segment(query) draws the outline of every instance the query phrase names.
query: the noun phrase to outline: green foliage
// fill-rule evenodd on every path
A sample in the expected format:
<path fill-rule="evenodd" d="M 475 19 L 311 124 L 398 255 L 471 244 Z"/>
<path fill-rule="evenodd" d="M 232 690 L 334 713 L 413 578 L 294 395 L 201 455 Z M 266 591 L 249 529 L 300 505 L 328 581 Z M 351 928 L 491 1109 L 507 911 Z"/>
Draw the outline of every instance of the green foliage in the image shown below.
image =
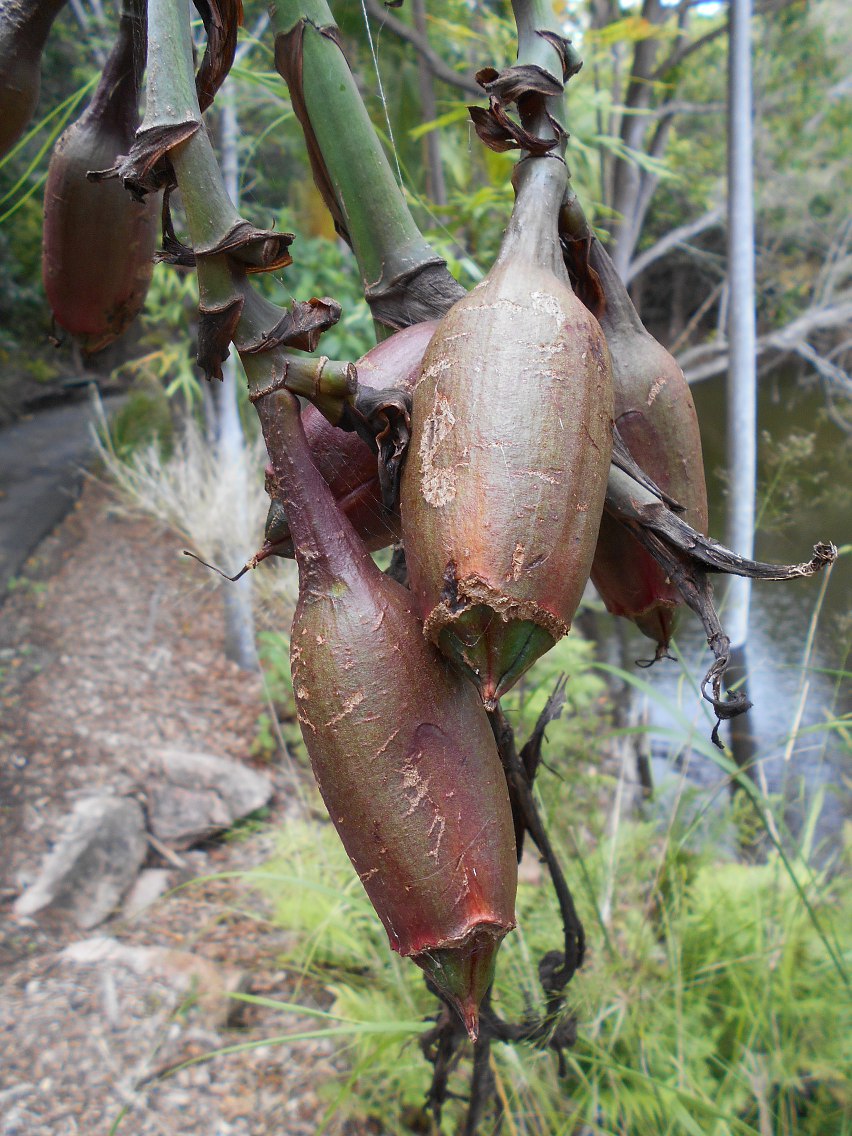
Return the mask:
<path fill-rule="evenodd" d="M 187 406 L 197 406 L 200 400 L 202 377 L 196 364 L 193 340 L 198 304 L 198 287 L 196 273 L 180 272 L 165 264 L 157 264 L 155 268 L 141 318 L 143 331 L 140 343 L 142 353 L 118 368 L 118 373 L 132 376 L 148 384 L 160 383 L 168 398 L 180 394 Z"/>
<path fill-rule="evenodd" d="M 290 636 L 276 631 L 264 630 L 258 633 L 257 640 L 258 654 L 261 664 L 265 693 L 270 710 L 261 714 L 251 751 L 259 756 L 272 757 L 279 749 L 278 729 L 283 737 L 289 753 L 304 768 L 309 768 L 309 761 L 298 724 L 290 670 Z M 277 731 L 270 714 L 275 713 Z"/>
<path fill-rule="evenodd" d="M 570 636 L 541 661 L 505 705 L 521 739 L 531 729 L 559 673 L 569 674 L 564 720 L 551 724 L 537 786 L 540 802 L 588 932 L 589 958 L 569 987 L 569 1011 L 577 1016 L 579 1036 L 562 1078 L 551 1052 L 495 1045 L 492 1052 L 498 1094 L 507 1111 L 505 1131 L 536 1136 L 578 1136 L 585 1132 L 626 1136 L 821 1136 L 852 1133 L 848 994 L 838 969 L 852 957 L 852 889 L 842 874 L 816 873 L 807 866 L 819 799 L 802 839 L 800 857 L 770 849 L 763 864 L 737 863 L 729 836 L 765 833 L 771 802 L 741 793 L 730 807 L 709 808 L 706 791 L 679 789 L 663 817 L 628 821 L 614 811 L 614 777 L 602 767 L 605 748 L 614 735 L 601 674 L 612 669 L 593 665 L 590 644 Z M 416 1130 L 432 1070 L 419 1052 L 416 1024 L 435 1012 L 417 967 L 395 956 L 330 823 L 305 822 L 282 831 L 278 856 L 252 878 L 273 901 L 276 921 L 297 935 L 285 964 L 330 992 L 350 1072 L 322 1089 L 328 1105 L 317 1131 L 346 1117 L 401 1135 Z M 498 966 L 494 1005 L 511 1021 L 542 1012 L 537 960 L 561 943 L 561 931 L 546 871 L 531 857 L 526 858 L 517 901 L 519 928 L 505 939 Z M 457 1132 L 470 1073 L 469 1050 L 450 1083 L 459 1098 L 449 1103 L 442 1132 Z M 679 744 L 713 752 L 686 711 L 677 719 Z M 282 638 L 268 641 L 266 655 L 272 683 L 286 686 Z M 631 675 L 633 683 L 650 693 L 648 680 Z M 727 757 L 717 755 L 722 769 L 733 769 Z"/>
<path fill-rule="evenodd" d="M 579 1039 L 562 1080 L 550 1053 L 494 1046 L 498 1092 L 509 1108 L 508 1131 L 554 1136 L 584 1131 L 641 1136 L 672 1133 L 818 1136 L 849 1131 L 849 1007 L 829 958 L 778 858 L 761 865 L 717 862 L 710 849 L 685 854 L 677 822 L 664 842 L 653 824 L 622 825 L 616 844 L 603 840 L 584 854 L 591 893 L 578 897 L 592 943 L 589 961 L 571 986 L 571 1007 L 579 1020 Z M 405 1133 L 423 1101 L 431 1073 L 414 1040 L 374 1031 L 377 1024 L 416 1020 L 434 1008 L 416 968 L 393 955 L 331 825 L 287 826 L 278 858 L 253 879 L 274 899 L 277 922 L 298 933 L 299 944 L 287 962 L 312 980 L 320 979 L 333 996 L 333 1016 L 374 1028 L 352 1034 L 347 1052 L 352 1072 L 337 1086 L 324 1087 L 329 1107 L 319 1132 L 332 1117 L 380 1118 L 384 1133 Z M 547 885 L 538 881 L 521 884 L 518 901 L 519 929 L 507 938 L 501 953 L 495 999 L 499 1011 L 515 1019 L 533 1007 L 540 1010 L 535 963 L 561 936 Z M 809 885 L 820 915 L 834 934 L 849 933 L 852 899 L 848 884 L 819 877 Z M 591 902 L 612 880 L 612 908 L 604 937 Z M 566 791 L 548 782 L 548 793 L 559 795 L 563 832 L 580 822 Z M 456 1132 L 460 1108 L 451 1104 L 442 1132 Z M 453 1088 L 463 1091 L 470 1064 L 464 1061 Z"/>
<path fill-rule="evenodd" d="M 108 427 L 110 443 L 118 459 L 125 461 L 138 449 L 155 444 L 163 460 L 167 460 L 172 450 L 174 424 L 167 396 L 162 387 L 155 382 L 142 380 L 135 385 L 119 409 L 111 416 Z"/>

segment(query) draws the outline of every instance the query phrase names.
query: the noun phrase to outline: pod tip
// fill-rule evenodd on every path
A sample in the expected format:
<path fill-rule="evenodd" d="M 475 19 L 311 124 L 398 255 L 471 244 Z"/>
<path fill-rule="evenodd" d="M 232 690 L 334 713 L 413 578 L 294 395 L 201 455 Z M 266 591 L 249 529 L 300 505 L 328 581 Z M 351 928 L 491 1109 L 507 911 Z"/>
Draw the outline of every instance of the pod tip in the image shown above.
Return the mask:
<path fill-rule="evenodd" d="M 478 926 L 457 944 L 423 952 L 414 956 L 414 960 L 423 970 L 444 998 L 458 1013 L 471 1040 L 475 1042 L 479 1034 L 480 1020 L 479 1007 L 493 979 L 497 951 L 507 928 Z"/>

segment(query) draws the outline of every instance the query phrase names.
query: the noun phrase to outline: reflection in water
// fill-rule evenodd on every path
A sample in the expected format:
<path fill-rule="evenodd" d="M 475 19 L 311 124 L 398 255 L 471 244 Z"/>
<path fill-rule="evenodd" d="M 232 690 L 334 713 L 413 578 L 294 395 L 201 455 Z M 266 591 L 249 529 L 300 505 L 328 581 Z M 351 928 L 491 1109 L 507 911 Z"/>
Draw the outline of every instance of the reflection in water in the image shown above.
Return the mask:
<path fill-rule="evenodd" d="M 788 803 L 788 823 L 796 831 L 821 785 L 826 792 L 816 838 L 836 837 L 850 808 L 848 786 L 852 773 L 852 752 L 848 733 L 826 727 L 826 723 L 852 711 L 852 682 L 836 672 L 850 668 L 849 650 L 852 633 L 852 555 L 843 555 L 832 570 L 827 586 L 824 577 L 781 583 L 754 582 L 748 647 L 750 712 L 763 781 L 770 793 L 783 793 Z M 779 372 L 760 381 L 759 406 L 761 499 L 756 558 L 791 563 L 807 559 L 816 540 L 833 540 L 839 547 L 852 539 L 852 486 L 849 439 L 822 413 L 823 400 L 818 388 L 800 383 L 795 371 Z M 711 660 L 700 624 L 690 613 L 683 616 L 677 642 L 686 662 L 686 674 L 676 662 L 659 663 L 648 676 L 670 707 L 654 700 L 650 718 L 657 731 L 675 729 L 684 737 L 684 715 L 706 739 L 711 721 L 695 692 L 694 680 L 701 676 Z M 711 535 L 724 536 L 724 379 L 697 384 L 693 390 L 701 426 L 710 499 Z M 693 752 L 689 760 L 689 779 L 708 786 L 719 783 L 721 773 L 706 756 Z M 625 635 L 624 666 L 647 655 L 647 642 L 638 633 Z M 802 668 L 809 631 L 816 607 L 820 606 L 808 668 Z M 663 748 L 670 753 L 684 746 L 667 737 Z M 722 613 L 724 584 L 716 588 Z M 776 482 L 766 501 L 766 488 Z M 789 740 L 797 724 L 797 738 Z"/>

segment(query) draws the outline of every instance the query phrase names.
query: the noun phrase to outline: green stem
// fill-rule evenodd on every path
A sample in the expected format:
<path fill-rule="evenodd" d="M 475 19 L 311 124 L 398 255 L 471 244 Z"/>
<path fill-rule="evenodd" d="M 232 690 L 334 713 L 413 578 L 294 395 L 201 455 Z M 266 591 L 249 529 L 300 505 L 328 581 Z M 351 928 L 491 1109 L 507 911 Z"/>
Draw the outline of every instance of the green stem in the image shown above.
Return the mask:
<path fill-rule="evenodd" d="M 333 16 L 325 0 L 274 0 L 269 11 L 276 38 L 276 66 L 289 85 L 293 105 L 304 131 L 316 182 L 342 234 L 351 243 L 362 277 L 365 296 L 377 321 L 395 329 L 440 316 L 464 293 L 418 229 L 371 122 L 341 48 Z"/>
<path fill-rule="evenodd" d="M 551 40 L 539 33 L 551 33 L 561 37 L 562 31 L 556 20 L 552 3 L 548 0 L 512 0 L 512 9 L 516 26 L 518 41 L 517 59 L 519 64 L 539 67 L 561 83 L 563 79 L 562 57 Z"/>
<path fill-rule="evenodd" d="M 175 0 L 149 0 L 148 17 L 148 53 L 146 99 L 146 109 L 140 132 L 187 122 L 200 122 L 201 118 L 196 92 L 192 42 L 186 5 Z"/>
<path fill-rule="evenodd" d="M 204 124 L 185 144 L 175 148 L 171 155 L 179 185 L 193 249 L 198 251 L 215 246 L 241 219 L 226 192 L 223 177 Z M 204 259 L 198 258 L 199 282 L 204 271 Z"/>
<path fill-rule="evenodd" d="M 227 193 L 225 183 L 201 115 L 196 92 L 188 9 L 172 0 L 150 0 L 149 53 L 153 90 L 149 92 L 148 110 L 140 133 L 155 128 L 170 128 L 179 123 L 198 123 L 198 129 L 187 139 L 168 150 L 181 193 L 196 262 L 201 302 L 202 326 L 205 318 L 221 330 L 212 335 L 214 368 L 218 357 L 224 359 L 231 337 L 240 351 L 258 344 L 286 313 L 254 291 L 242 266 L 225 251 L 208 252 L 242 220 Z M 312 400 L 333 419 L 339 418 L 343 403 L 352 399 L 355 384 L 352 364 L 296 356 L 277 346 L 266 351 L 246 353 L 244 361 L 251 391 L 260 396 L 275 383 Z"/>

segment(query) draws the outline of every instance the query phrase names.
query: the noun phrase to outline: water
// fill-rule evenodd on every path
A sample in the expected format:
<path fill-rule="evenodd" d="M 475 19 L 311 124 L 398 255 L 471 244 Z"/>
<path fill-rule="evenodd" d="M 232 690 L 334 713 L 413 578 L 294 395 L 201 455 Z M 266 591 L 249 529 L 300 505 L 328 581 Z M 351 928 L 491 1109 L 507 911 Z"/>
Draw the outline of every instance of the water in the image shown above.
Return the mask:
<path fill-rule="evenodd" d="M 826 728 L 826 723 L 852 713 L 852 681 L 830 672 L 852 668 L 849 652 L 852 631 L 852 554 L 839 557 L 826 586 L 822 577 L 781 583 L 753 582 L 748 650 L 750 718 L 759 756 L 761 784 L 787 801 L 786 818 L 792 830 L 799 833 L 810 806 L 823 797 L 815 837 L 825 855 L 838 840 L 844 819 L 851 817 L 849 786 L 852 781 L 852 720 L 839 728 Z M 779 469 L 779 454 L 789 458 L 767 500 L 756 538 L 757 559 L 791 563 L 807 560 L 817 540 L 831 540 L 839 546 L 852 541 L 852 479 L 850 475 L 850 441 L 825 413 L 825 399 L 817 384 L 788 369 L 762 379 L 759 392 L 760 464 L 761 504 Z M 702 629 L 694 615 L 683 617 L 677 643 L 687 663 L 687 674 L 676 663 L 664 662 L 645 673 L 675 712 L 655 700 L 649 701 L 650 720 L 660 733 L 654 747 L 654 775 L 659 778 L 675 751 L 685 749 L 684 714 L 703 738 L 709 734 L 708 719 L 687 675 L 699 680 L 711 660 Z M 693 390 L 701 426 L 710 500 L 711 536 L 724 536 L 725 485 L 724 480 L 725 412 L 724 378 L 696 384 Z M 691 749 L 688 776 L 694 783 L 717 788 L 723 775 L 706 755 Z M 625 640 L 625 665 L 647 654 L 647 640 L 631 634 Z M 817 606 L 819 611 L 808 667 L 803 666 L 808 631 Z M 723 583 L 718 582 L 715 593 L 723 613 Z M 662 738 L 664 729 L 675 729 L 678 739 Z M 790 736 L 799 715 L 798 738 L 791 744 Z"/>

